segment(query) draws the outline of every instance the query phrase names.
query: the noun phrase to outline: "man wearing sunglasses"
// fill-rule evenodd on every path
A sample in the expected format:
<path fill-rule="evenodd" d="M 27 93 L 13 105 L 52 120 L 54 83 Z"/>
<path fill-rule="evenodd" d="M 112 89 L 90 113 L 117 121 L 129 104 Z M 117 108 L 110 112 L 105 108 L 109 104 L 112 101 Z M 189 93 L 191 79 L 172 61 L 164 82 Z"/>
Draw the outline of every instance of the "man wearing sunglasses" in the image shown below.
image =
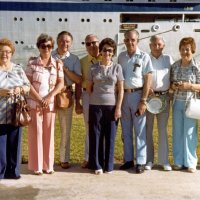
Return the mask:
<path fill-rule="evenodd" d="M 80 84 L 82 79 L 81 75 L 81 71 L 79 58 L 75 55 L 69 52 L 70 49 L 72 45 L 73 39 L 73 38 L 72 34 L 66 31 L 63 31 L 58 34 L 57 39 L 57 43 L 58 47 L 52 54 L 53 57 L 57 59 L 61 59 L 63 61 L 64 65 L 63 69 L 64 71 L 64 75 L 65 85 L 67 86 L 67 90 L 71 90 L 71 93 L 73 93 L 73 89 L 72 85 L 75 83 L 76 84 Z M 72 121 L 73 110 L 74 104 L 72 104 L 72 106 L 68 108 L 64 109 L 59 109 L 58 111 L 58 115 L 60 126 L 61 137 L 60 146 L 60 157 L 61 167 L 65 169 L 69 168 L 70 166 L 69 162 L 70 158 L 70 140 Z M 81 105 L 79 103 L 80 96 L 76 95 L 75 94 L 76 100 L 76 104 L 75 111 L 79 110 Z"/>
<path fill-rule="evenodd" d="M 135 30 L 130 30 L 124 33 L 124 42 L 126 46 L 127 51 L 121 53 L 118 58 L 119 64 L 121 64 L 123 71 L 124 79 L 124 97 L 122 105 L 122 115 L 121 119 L 122 129 L 122 133 L 124 145 L 124 159 L 125 163 L 120 167 L 121 170 L 125 170 L 130 168 L 134 166 L 134 162 L 133 133 L 133 128 L 135 133 L 136 155 L 136 173 L 140 174 L 144 172 L 144 166 L 146 163 L 146 125 L 146 113 L 145 115 L 146 107 L 146 101 L 148 96 L 149 88 L 151 84 L 152 73 L 153 69 L 150 57 L 148 54 L 142 51 L 138 47 L 139 37 L 139 33 Z"/>
<path fill-rule="evenodd" d="M 92 34 L 90 34 L 86 36 L 85 40 L 85 44 L 88 55 L 87 55 L 80 60 L 81 65 L 82 77 L 82 88 L 80 84 L 79 86 L 79 90 L 82 91 L 82 97 L 83 111 L 85 126 L 85 145 L 84 160 L 82 164 L 81 163 L 82 168 L 87 168 L 88 166 L 89 148 L 88 125 L 89 105 L 89 96 L 86 90 L 87 77 L 88 77 L 89 70 L 92 64 L 94 64 L 101 60 L 101 58 L 99 54 L 99 40 L 97 36 Z"/>

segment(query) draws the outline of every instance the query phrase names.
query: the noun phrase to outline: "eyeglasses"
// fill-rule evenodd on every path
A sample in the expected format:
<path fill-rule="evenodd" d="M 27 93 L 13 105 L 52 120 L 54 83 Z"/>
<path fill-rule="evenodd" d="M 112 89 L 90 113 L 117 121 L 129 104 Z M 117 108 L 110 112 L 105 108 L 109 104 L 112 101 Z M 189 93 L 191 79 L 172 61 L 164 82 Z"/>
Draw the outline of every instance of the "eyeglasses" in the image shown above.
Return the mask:
<path fill-rule="evenodd" d="M 3 53 L 7 54 L 11 54 L 13 52 L 11 51 L 6 50 L 4 51 L 5 50 L 0 50 L 0 53 L 3 54 Z"/>
<path fill-rule="evenodd" d="M 51 49 L 52 47 L 52 45 L 48 44 L 49 45 L 41 44 L 40 47 L 42 49 L 47 49 L 45 48 Z"/>
<path fill-rule="evenodd" d="M 113 53 L 113 49 L 107 48 L 103 48 L 102 51 L 105 52 Z"/>
<path fill-rule="evenodd" d="M 87 47 L 94 46 L 99 42 L 97 41 L 93 41 L 91 42 L 86 42 L 86 45 Z"/>

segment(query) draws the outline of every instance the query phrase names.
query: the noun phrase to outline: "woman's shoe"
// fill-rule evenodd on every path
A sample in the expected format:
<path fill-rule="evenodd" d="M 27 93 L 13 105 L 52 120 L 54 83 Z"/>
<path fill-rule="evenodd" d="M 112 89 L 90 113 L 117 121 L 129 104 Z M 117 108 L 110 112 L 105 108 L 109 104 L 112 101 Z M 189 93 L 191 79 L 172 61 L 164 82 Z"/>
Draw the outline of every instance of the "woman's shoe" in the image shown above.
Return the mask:
<path fill-rule="evenodd" d="M 56 171 L 52 170 L 43 170 L 44 173 L 48 174 L 52 174 Z"/>
<path fill-rule="evenodd" d="M 194 168 L 189 167 L 188 170 L 188 172 L 193 173 L 197 172 L 196 171 L 196 169 Z"/>
<path fill-rule="evenodd" d="M 95 170 L 95 174 L 98 175 L 99 175 L 103 174 L 103 170 L 101 169 L 97 169 L 99 170 Z"/>
<path fill-rule="evenodd" d="M 41 171 L 34 171 L 34 174 L 37 175 L 42 175 L 44 173 Z"/>

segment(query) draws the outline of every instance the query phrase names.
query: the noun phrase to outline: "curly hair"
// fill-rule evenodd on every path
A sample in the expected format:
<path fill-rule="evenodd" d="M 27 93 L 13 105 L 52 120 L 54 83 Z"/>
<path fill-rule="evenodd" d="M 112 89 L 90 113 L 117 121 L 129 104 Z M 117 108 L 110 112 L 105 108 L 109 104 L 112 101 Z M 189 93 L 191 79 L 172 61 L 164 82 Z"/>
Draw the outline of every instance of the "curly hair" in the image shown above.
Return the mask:
<path fill-rule="evenodd" d="M 186 38 L 182 38 L 179 44 L 179 51 L 183 45 L 187 45 L 190 44 L 191 46 L 191 52 L 194 54 L 196 50 L 196 44 L 194 38 L 190 37 L 184 37 Z"/>
<path fill-rule="evenodd" d="M 109 38 L 106 38 L 102 40 L 99 45 L 99 51 L 101 52 L 105 44 L 106 45 L 107 45 L 113 48 L 113 55 L 115 55 L 117 47 L 116 43 L 113 39 Z"/>
<path fill-rule="evenodd" d="M 43 33 L 37 38 L 37 43 L 36 44 L 39 49 L 40 45 L 49 41 L 52 43 L 52 48 L 54 48 L 54 43 L 55 43 L 52 37 L 47 34 Z"/>
<path fill-rule="evenodd" d="M 10 40 L 7 38 L 4 38 L 0 39 L 0 46 L 6 46 L 10 47 L 12 53 L 13 55 L 15 51 L 15 47 L 11 40 Z"/>

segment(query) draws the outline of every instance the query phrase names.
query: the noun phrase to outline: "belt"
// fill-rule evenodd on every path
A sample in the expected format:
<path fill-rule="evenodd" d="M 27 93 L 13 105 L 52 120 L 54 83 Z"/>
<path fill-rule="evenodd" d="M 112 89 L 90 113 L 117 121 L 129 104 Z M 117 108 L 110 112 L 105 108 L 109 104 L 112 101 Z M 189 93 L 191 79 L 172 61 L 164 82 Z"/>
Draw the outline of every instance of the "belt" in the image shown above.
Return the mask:
<path fill-rule="evenodd" d="M 143 87 L 139 87 L 139 88 L 125 89 L 124 88 L 124 92 L 131 93 L 138 91 L 143 89 Z"/>
<path fill-rule="evenodd" d="M 157 96 L 164 95 L 168 93 L 168 90 L 164 91 L 154 91 L 155 96 Z"/>

